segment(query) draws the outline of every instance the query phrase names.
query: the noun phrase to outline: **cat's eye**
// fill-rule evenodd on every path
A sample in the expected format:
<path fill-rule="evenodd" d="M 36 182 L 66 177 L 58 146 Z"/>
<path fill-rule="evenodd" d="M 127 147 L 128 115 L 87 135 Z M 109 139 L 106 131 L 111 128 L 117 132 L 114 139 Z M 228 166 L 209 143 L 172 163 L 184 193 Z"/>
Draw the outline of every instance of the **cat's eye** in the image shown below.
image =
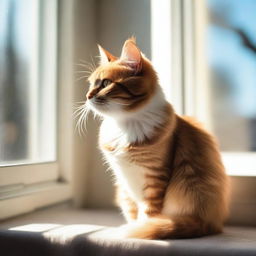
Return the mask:
<path fill-rule="evenodd" d="M 106 87 L 110 84 L 112 83 L 112 81 L 108 79 L 103 79 L 101 83 L 101 87 L 105 88 Z"/>

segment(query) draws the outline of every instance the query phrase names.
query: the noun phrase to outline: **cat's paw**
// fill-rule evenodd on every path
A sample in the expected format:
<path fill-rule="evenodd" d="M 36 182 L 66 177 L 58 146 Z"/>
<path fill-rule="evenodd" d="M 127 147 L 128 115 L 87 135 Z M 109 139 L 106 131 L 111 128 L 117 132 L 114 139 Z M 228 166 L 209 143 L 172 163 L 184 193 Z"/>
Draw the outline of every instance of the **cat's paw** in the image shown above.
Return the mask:
<path fill-rule="evenodd" d="M 134 235 L 134 230 L 136 230 L 138 229 L 140 225 L 136 222 L 128 222 L 130 223 L 114 228 L 107 228 L 103 230 L 96 232 L 90 235 L 90 237 L 100 238 L 107 239 L 115 239 L 113 240 L 119 239 L 135 238 L 139 238 Z"/>

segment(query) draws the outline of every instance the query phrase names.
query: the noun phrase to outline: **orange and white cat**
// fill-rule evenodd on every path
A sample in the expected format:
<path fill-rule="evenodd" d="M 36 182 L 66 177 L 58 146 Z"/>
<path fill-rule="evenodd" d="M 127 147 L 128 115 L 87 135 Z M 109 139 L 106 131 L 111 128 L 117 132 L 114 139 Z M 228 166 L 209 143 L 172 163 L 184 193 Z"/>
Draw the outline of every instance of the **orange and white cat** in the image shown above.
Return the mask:
<path fill-rule="evenodd" d="M 101 63 L 89 77 L 90 88 L 87 94 L 86 106 L 91 110 L 103 118 L 100 130 L 99 139 L 100 147 L 116 178 L 118 202 L 128 223 L 125 227 L 125 237 L 150 239 L 183 238 L 196 237 L 221 232 L 224 220 L 228 212 L 228 180 L 216 145 L 213 138 L 196 123 L 187 118 L 179 116 L 175 113 L 172 107 L 166 100 L 159 84 L 157 75 L 151 63 L 140 51 L 133 38 L 126 40 L 122 49 L 121 57 L 117 58 L 99 46 Z"/>

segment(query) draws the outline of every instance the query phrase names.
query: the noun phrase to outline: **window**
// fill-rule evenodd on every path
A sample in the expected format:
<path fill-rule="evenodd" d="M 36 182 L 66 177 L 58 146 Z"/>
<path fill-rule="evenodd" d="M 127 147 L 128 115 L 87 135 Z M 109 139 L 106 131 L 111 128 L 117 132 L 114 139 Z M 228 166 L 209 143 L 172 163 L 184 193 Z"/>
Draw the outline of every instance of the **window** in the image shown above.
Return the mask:
<path fill-rule="evenodd" d="M 212 0 L 183 0 L 161 1 L 151 0 L 152 16 L 152 52 L 153 62 L 158 70 L 165 91 L 178 114 L 183 114 L 197 117 L 217 138 L 220 144 L 223 159 L 227 172 L 230 176 L 231 186 L 231 198 L 229 223 L 243 225 L 255 225 L 255 210 L 256 206 L 255 195 L 256 178 L 255 125 L 255 86 L 256 62 L 254 50 L 256 45 L 256 39 L 253 32 L 254 26 L 254 17 L 255 1 L 245 0 L 232 1 Z M 164 67 L 165 61 L 169 56 L 172 61 L 168 64 L 168 68 Z M 166 39 L 170 41 L 171 49 L 163 45 Z M 157 25 L 159 29 L 154 29 Z"/>
<path fill-rule="evenodd" d="M 205 55 L 200 65 L 196 65 L 196 69 L 200 69 L 198 79 L 204 71 L 204 88 L 198 88 L 197 94 L 204 98 L 204 107 L 198 106 L 197 108 L 207 122 L 209 128 L 218 138 L 228 172 L 233 175 L 256 175 L 256 159 L 255 144 L 256 124 L 255 126 L 256 110 L 255 99 L 256 95 L 255 78 L 256 63 L 254 27 L 254 14 L 253 10 L 256 6 L 254 1 L 230 1 L 208 0 L 201 4 L 201 11 L 205 13 L 204 30 Z M 203 95 L 199 93 L 199 90 L 203 91 Z M 196 13 L 200 15 L 200 10 Z"/>
<path fill-rule="evenodd" d="M 208 49 L 209 89 L 211 97 L 209 100 L 210 104 L 210 112 L 212 128 L 220 139 L 221 143 L 221 147 L 223 151 L 248 152 L 256 152 L 256 99 L 256 78 L 255 74 L 256 66 L 256 39 L 254 29 L 256 24 L 253 11 L 256 7 L 256 1 L 226 1 L 208 0 L 207 4 L 208 6 L 209 23 L 207 28 L 208 34 Z M 234 129 L 229 129 L 226 124 L 228 124 Z M 223 11 L 228 9 L 229 12 Z"/>
<path fill-rule="evenodd" d="M 232 161 L 231 156 L 238 158 L 243 159 L 243 166 L 239 166 L 238 162 L 233 160 L 233 169 L 238 169 L 246 175 L 256 175 L 256 171 L 255 167 L 256 161 L 256 149 L 255 145 L 256 141 L 256 100 L 256 89 L 255 85 L 256 79 L 255 73 L 256 67 L 256 45 L 254 31 L 255 22 L 253 10 L 256 6 L 254 1 L 228 1 L 222 2 L 214 0 L 208 0 L 208 13 L 210 20 L 208 27 L 208 37 L 209 87 L 212 96 L 209 100 L 211 105 L 212 117 L 211 122 L 212 128 L 220 139 L 221 143 L 221 147 L 224 152 L 236 152 L 227 157 L 227 163 Z M 224 12 L 225 9 L 229 9 L 229 12 Z M 225 51 L 225 55 L 220 53 Z M 214 102 L 213 99 L 219 99 Z"/>
<path fill-rule="evenodd" d="M 247 176 L 256 175 L 256 154 L 255 150 L 256 136 L 256 100 L 255 74 L 256 66 L 256 40 L 253 30 L 255 26 L 253 17 L 254 13 L 255 2 L 250 0 L 242 1 L 203 0 L 197 1 L 161 1 L 161 5 L 156 1 L 152 0 L 152 41 L 153 61 L 162 79 L 162 83 L 169 99 L 179 114 L 183 114 L 195 116 L 204 123 L 207 127 L 218 139 L 227 171 L 232 175 Z M 165 62 L 169 57 L 173 61 L 169 63 Z M 172 50 L 168 47 L 163 44 L 172 45 Z M 158 29 L 162 24 L 166 25 Z"/>
<path fill-rule="evenodd" d="M 63 190 L 63 184 L 57 182 L 61 177 L 58 144 L 58 136 L 56 129 L 63 113 L 59 109 L 62 100 L 57 93 L 61 92 L 64 88 L 58 88 L 57 77 L 57 24 L 58 20 L 57 13 L 57 0 L 1 0 L 0 5 L 1 12 L 0 20 L 0 138 L 0 219 L 20 213 L 36 207 L 57 201 L 64 198 L 68 198 L 69 192 Z M 24 207 L 17 207 L 16 197 L 23 198 Z M 38 191 L 42 197 L 37 202 Z"/>
<path fill-rule="evenodd" d="M 1 10 L 6 10 L 2 13 L 1 24 L 1 36 L 0 40 L 1 48 L 1 77 L 0 88 L 1 92 L 0 129 L 0 166 L 17 164 L 46 162 L 52 162 L 56 160 L 56 65 L 55 35 L 57 35 L 53 25 L 56 21 L 56 10 L 51 10 L 52 6 L 49 6 L 49 1 L 36 1 L 32 0 L 20 1 L 1 1 Z M 49 11 L 53 12 L 48 20 L 44 17 Z"/>

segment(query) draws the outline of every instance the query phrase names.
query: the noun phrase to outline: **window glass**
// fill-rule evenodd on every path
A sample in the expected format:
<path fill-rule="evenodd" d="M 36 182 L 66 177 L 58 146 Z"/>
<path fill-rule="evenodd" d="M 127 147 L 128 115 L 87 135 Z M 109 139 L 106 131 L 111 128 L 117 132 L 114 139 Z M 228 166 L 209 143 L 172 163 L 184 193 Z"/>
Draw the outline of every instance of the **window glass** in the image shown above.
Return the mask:
<path fill-rule="evenodd" d="M 50 1 L 36 0 L 1 0 L 0 3 L 0 105 L 0 165 L 5 165 L 54 161 L 56 153 L 55 146 L 56 107 L 55 58 L 55 34 L 53 30 L 54 26 L 51 22 L 56 20 L 56 10 L 48 10 Z"/>
<path fill-rule="evenodd" d="M 256 1 L 252 0 L 207 0 L 209 22 L 207 30 L 208 32 L 208 42 L 207 51 L 209 67 L 209 110 L 209 116 L 212 129 L 219 139 L 222 151 L 256 151 L 256 32 L 256 21 L 255 17 Z"/>

